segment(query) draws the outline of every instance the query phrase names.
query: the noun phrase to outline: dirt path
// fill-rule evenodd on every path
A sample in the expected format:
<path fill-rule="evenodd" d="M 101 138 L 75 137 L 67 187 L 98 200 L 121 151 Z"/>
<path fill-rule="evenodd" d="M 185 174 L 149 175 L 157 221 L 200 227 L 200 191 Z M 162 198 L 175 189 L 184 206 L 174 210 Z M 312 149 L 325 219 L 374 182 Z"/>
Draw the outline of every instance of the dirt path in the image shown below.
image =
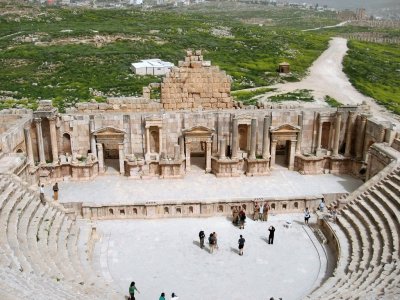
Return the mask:
<path fill-rule="evenodd" d="M 304 32 L 310 31 L 314 31 L 322 29 L 332 28 L 339 27 L 343 26 L 349 22 L 350 21 L 346 21 L 339 23 L 339 24 L 327 26 L 320 27 L 309 29 L 301 30 Z"/>

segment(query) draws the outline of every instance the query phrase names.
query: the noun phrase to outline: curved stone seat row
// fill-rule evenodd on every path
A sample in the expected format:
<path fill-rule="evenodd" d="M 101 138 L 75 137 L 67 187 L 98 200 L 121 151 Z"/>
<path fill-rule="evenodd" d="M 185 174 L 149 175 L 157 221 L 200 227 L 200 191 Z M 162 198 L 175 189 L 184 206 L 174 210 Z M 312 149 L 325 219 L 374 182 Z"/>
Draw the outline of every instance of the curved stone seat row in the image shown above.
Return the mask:
<path fill-rule="evenodd" d="M 397 168 L 387 176 L 371 187 L 354 200 L 346 204 L 338 215 L 336 224 L 329 223 L 338 238 L 340 245 L 338 264 L 332 277 L 325 281 L 323 285 L 307 297 L 313 299 L 400 299 L 400 267 L 399 263 L 400 253 L 400 169 Z"/>
<path fill-rule="evenodd" d="M 89 241 L 89 235 L 82 236 L 81 232 L 86 223 L 73 221 L 60 206 L 40 202 L 38 194 L 26 187 L 22 181 L 13 176 L 0 175 L 0 299 L 18 299 L 27 297 L 37 299 L 121 299 L 120 295 L 113 291 L 108 285 L 91 267 L 86 249 L 79 248 L 77 243 L 84 244 L 84 240 Z M 86 233 L 91 230 L 84 230 Z"/>

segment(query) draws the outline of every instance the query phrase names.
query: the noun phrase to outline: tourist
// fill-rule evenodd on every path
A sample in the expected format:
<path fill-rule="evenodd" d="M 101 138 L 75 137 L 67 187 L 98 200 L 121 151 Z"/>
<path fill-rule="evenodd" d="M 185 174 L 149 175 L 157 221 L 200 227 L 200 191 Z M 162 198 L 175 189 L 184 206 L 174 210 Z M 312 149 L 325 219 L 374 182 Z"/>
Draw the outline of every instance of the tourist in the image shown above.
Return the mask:
<path fill-rule="evenodd" d="M 239 216 L 239 211 L 235 205 L 232 210 L 232 221 L 234 225 L 237 225 L 238 224 Z"/>
<path fill-rule="evenodd" d="M 244 229 L 244 228 L 246 217 L 245 211 L 242 208 L 239 213 L 239 220 L 240 218 L 239 225 L 239 229 Z"/>
<path fill-rule="evenodd" d="M 54 196 L 53 194 L 53 198 L 56 202 L 58 199 L 58 193 L 59 189 L 58 187 L 58 183 L 56 182 L 53 186 L 53 190 Z"/>
<path fill-rule="evenodd" d="M 255 201 L 254 210 L 253 220 L 256 221 L 259 219 L 259 210 L 260 208 L 258 203 L 256 202 Z"/>
<path fill-rule="evenodd" d="M 325 204 L 325 200 L 322 198 L 320 203 L 318 207 L 318 208 L 321 212 L 325 212 L 324 211 L 326 205 Z"/>
<path fill-rule="evenodd" d="M 263 212 L 263 221 L 268 221 L 268 213 L 270 209 L 270 207 L 267 201 L 264 205 Z"/>
<path fill-rule="evenodd" d="M 269 230 L 269 233 L 268 244 L 273 244 L 274 238 L 274 234 L 275 230 L 274 226 L 270 226 L 268 230 Z"/>
<path fill-rule="evenodd" d="M 42 204 L 45 204 L 44 188 L 44 184 L 41 184 L 40 189 L 40 200 Z"/>
<path fill-rule="evenodd" d="M 165 295 L 165 294 L 166 293 L 162 292 L 159 298 L 159 300 L 166 300 Z"/>
<path fill-rule="evenodd" d="M 264 206 L 262 202 L 259 207 L 259 217 L 262 222 L 263 220 L 263 212 Z"/>
<path fill-rule="evenodd" d="M 245 242 L 245 240 L 241 234 L 240 237 L 238 241 L 239 255 L 242 256 L 243 254 L 243 250 Z"/>
<path fill-rule="evenodd" d="M 311 216 L 308 208 L 306 207 L 305 211 L 304 212 L 304 216 L 305 224 L 308 224 L 308 222 Z"/>
<path fill-rule="evenodd" d="M 134 295 L 136 290 L 139 294 L 140 293 L 138 289 L 135 286 L 135 282 L 131 282 L 129 289 L 130 299 L 131 300 L 135 300 L 135 296 Z"/>
<path fill-rule="evenodd" d="M 202 249 L 204 248 L 204 244 L 205 234 L 203 230 L 202 229 L 199 233 L 200 244 L 200 248 Z"/>
<path fill-rule="evenodd" d="M 210 253 L 213 253 L 215 246 L 214 234 L 212 233 L 211 233 L 208 239 L 209 243 Z"/>
<path fill-rule="evenodd" d="M 174 300 L 175 298 L 175 300 L 180 298 L 174 293 L 172 293 L 171 298 L 171 300 Z"/>
<path fill-rule="evenodd" d="M 218 250 L 219 248 L 218 243 L 217 236 L 216 232 L 213 232 L 213 238 L 214 244 L 214 248 Z"/>

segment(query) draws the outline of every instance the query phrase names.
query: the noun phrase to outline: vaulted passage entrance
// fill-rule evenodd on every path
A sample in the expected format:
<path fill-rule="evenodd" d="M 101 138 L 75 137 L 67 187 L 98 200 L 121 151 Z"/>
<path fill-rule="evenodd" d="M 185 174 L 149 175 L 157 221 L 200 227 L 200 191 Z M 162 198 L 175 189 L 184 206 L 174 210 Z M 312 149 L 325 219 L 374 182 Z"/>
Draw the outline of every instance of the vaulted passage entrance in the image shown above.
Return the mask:
<path fill-rule="evenodd" d="M 196 126 L 189 129 L 183 131 L 183 133 L 185 140 L 186 171 L 190 171 L 192 163 L 199 169 L 200 168 L 207 172 L 211 172 L 211 162 L 212 140 L 212 135 L 214 130 L 206 127 L 200 126 Z M 192 155 L 193 157 L 193 163 L 192 160 Z"/>

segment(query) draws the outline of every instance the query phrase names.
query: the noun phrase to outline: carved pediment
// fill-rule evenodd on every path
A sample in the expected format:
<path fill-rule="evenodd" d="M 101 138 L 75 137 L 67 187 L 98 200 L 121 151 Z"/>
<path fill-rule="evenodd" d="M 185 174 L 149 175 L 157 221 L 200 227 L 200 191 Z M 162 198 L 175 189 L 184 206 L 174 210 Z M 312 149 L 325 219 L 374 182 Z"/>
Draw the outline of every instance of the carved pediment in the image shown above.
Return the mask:
<path fill-rule="evenodd" d="M 186 129 L 182 131 L 185 136 L 209 136 L 213 134 L 215 130 L 213 129 L 208 128 L 204 126 L 194 126 L 194 127 L 187 129 Z"/>
<path fill-rule="evenodd" d="M 271 128 L 270 131 L 272 133 L 295 133 L 300 132 L 300 128 L 299 126 L 295 126 L 290 124 L 284 124 L 279 126 Z"/>
<path fill-rule="evenodd" d="M 126 132 L 122 130 L 111 126 L 107 126 L 99 129 L 93 132 L 93 133 L 96 137 L 103 136 L 123 136 L 125 133 Z"/>
<path fill-rule="evenodd" d="M 162 126 L 162 122 L 163 120 L 161 115 L 153 114 L 152 115 L 146 116 L 145 119 L 145 127 L 148 128 L 151 126 L 163 127 Z"/>
<path fill-rule="evenodd" d="M 254 117 L 252 115 L 248 114 L 242 114 L 238 115 L 234 115 L 236 116 L 233 118 L 237 120 L 239 125 L 241 124 L 245 124 L 250 125 L 251 123 L 251 121 Z"/>

